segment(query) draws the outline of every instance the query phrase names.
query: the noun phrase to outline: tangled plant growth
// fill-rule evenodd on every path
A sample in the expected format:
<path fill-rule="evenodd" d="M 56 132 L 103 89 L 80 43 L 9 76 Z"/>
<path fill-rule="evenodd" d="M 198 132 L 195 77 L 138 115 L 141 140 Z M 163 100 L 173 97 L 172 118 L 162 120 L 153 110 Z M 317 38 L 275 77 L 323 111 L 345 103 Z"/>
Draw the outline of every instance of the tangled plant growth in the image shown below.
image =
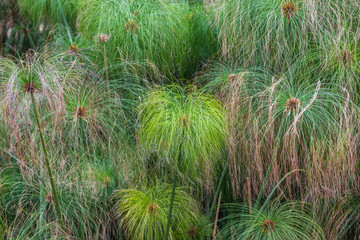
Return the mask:
<path fill-rule="evenodd" d="M 359 25 L 360 5 L 358 1 L 294 0 L 190 1 L 174 0 L 5 0 L 0 3 L 0 239 L 266 239 L 329 239 L 354 240 L 360 237 L 359 120 Z"/>

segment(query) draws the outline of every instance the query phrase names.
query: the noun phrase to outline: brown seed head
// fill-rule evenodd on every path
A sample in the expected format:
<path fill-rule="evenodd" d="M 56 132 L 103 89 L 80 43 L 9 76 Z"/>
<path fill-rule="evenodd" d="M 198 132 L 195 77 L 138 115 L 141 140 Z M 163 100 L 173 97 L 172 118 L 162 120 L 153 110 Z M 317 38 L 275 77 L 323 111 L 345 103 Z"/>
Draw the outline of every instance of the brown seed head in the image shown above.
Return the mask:
<path fill-rule="evenodd" d="M 105 178 L 104 176 L 102 183 L 104 186 L 108 186 L 111 182 L 111 177 L 107 176 Z"/>
<path fill-rule="evenodd" d="M 73 44 L 71 46 L 70 44 L 69 51 L 68 49 L 69 54 L 74 54 L 75 55 L 79 53 L 79 49 L 78 49 L 77 45 Z"/>
<path fill-rule="evenodd" d="M 232 83 L 237 80 L 238 76 L 239 75 L 232 73 L 234 74 L 229 74 L 228 77 L 228 82 L 231 83 Z"/>
<path fill-rule="evenodd" d="M 49 192 L 45 197 L 45 201 L 49 203 L 53 202 L 54 200 L 54 198 L 53 193 Z"/>
<path fill-rule="evenodd" d="M 23 31 L 25 35 L 29 35 L 30 31 L 28 28 L 24 28 Z"/>
<path fill-rule="evenodd" d="M 79 106 L 75 108 L 74 111 L 74 115 L 78 118 L 85 118 L 87 114 L 87 111 L 86 110 L 83 106 Z"/>
<path fill-rule="evenodd" d="M 125 27 L 126 31 L 131 32 L 137 32 L 138 28 L 137 24 L 136 24 L 135 20 L 131 19 L 130 19 L 126 22 Z"/>
<path fill-rule="evenodd" d="M 273 220 L 269 219 L 267 219 L 262 223 L 261 228 L 264 233 L 273 232 L 275 229 L 276 224 Z"/>
<path fill-rule="evenodd" d="M 155 203 L 152 202 L 147 205 L 147 210 L 151 215 L 155 215 L 157 212 L 159 208 L 159 206 Z"/>
<path fill-rule="evenodd" d="M 288 112 L 294 112 L 298 110 L 300 106 L 301 103 L 300 100 L 294 97 L 290 97 L 292 98 L 286 100 L 285 107 L 286 107 L 285 111 Z"/>
<path fill-rule="evenodd" d="M 27 93 L 35 92 L 36 90 L 40 90 L 39 89 L 36 83 L 32 82 L 28 83 L 24 83 L 23 86 L 23 91 Z"/>
<path fill-rule="evenodd" d="M 296 4 L 292 1 L 287 1 L 282 4 L 281 9 L 283 16 L 287 18 L 288 20 L 289 21 L 297 12 L 298 8 Z"/>
<path fill-rule="evenodd" d="M 195 226 L 191 226 L 187 229 L 186 234 L 190 239 L 194 239 L 198 237 L 200 234 L 198 228 Z"/>
<path fill-rule="evenodd" d="M 343 64 L 347 69 L 347 67 L 351 67 L 352 64 L 354 59 L 354 56 L 352 52 L 346 49 L 344 50 L 342 50 L 338 55 L 338 60 L 339 64 Z"/>
<path fill-rule="evenodd" d="M 185 114 L 183 116 L 182 114 L 179 118 L 179 121 L 180 125 L 186 128 L 188 126 L 189 122 L 189 116 Z"/>
<path fill-rule="evenodd" d="M 110 36 L 106 34 L 100 33 L 102 34 L 99 34 L 98 38 L 98 42 L 103 43 L 105 43 L 109 40 Z"/>

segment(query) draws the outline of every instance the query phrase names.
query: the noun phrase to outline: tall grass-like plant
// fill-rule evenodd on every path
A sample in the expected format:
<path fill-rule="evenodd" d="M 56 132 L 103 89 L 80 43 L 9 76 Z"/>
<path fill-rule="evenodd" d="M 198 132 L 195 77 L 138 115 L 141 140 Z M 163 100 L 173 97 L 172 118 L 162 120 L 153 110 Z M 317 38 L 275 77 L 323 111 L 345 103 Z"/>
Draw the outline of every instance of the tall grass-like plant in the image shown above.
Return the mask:
<path fill-rule="evenodd" d="M 125 232 L 126 236 L 130 239 L 139 239 L 147 240 L 164 239 L 167 224 L 169 208 L 171 203 L 171 198 L 172 188 L 165 185 L 163 186 L 155 186 L 143 188 L 141 190 L 135 189 L 130 189 L 120 190 L 116 195 L 118 201 L 115 206 L 121 220 L 121 225 Z M 174 208 L 172 216 L 173 220 L 171 225 L 169 238 L 174 239 L 192 239 L 192 235 L 196 232 L 200 233 L 200 229 L 197 229 L 199 217 L 199 208 L 198 203 L 194 200 L 184 191 L 180 188 L 176 188 L 174 199 Z"/>
<path fill-rule="evenodd" d="M 217 39 L 217 31 L 213 26 L 211 20 L 211 15 L 207 12 L 203 4 L 195 3 L 190 3 L 190 10 L 191 12 L 189 16 L 190 20 L 191 20 L 193 45 L 194 47 L 193 51 L 197 51 L 199 54 L 199 59 L 206 63 L 209 59 L 213 59 L 217 54 L 219 50 Z"/>
<path fill-rule="evenodd" d="M 71 171 L 62 176 L 61 181 L 67 180 L 72 182 L 67 186 L 64 184 L 57 186 L 59 200 L 62 214 L 66 223 L 66 232 L 60 228 L 56 220 L 56 210 L 53 209 L 54 197 L 52 193 L 50 184 L 44 183 L 39 175 L 30 177 L 21 174 L 17 166 L 10 165 L 0 173 L 0 177 L 4 184 L 0 198 L 1 205 L 4 209 L 4 215 L 9 224 L 6 236 L 10 239 L 25 239 L 29 238 L 42 239 L 49 239 L 53 238 L 60 239 L 66 238 L 87 239 L 95 239 L 103 234 L 101 228 L 105 221 L 104 200 L 98 193 L 98 189 L 94 190 L 90 181 L 86 180 L 82 182 L 78 182 L 74 177 L 73 171 L 80 172 L 79 165 L 73 167 Z M 44 209 L 41 209 L 41 198 L 44 198 Z M 43 223 L 38 222 L 41 217 L 43 217 Z"/>
<path fill-rule="evenodd" d="M 355 100 L 357 97 L 355 93 L 359 90 L 359 81 L 360 65 L 359 46 L 355 30 L 351 28 L 344 27 L 339 34 L 329 33 L 325 33 L 321 42 L 317 48 L 309 51 L 299 65 L 296 74 L 301 75 L 309 82 L 313 81 L 318 78 L 321 78 L 331 83 L 346 87 Z"/>
<path fill-rule="evenodd" d="M 118 75 L 111 73 L 109 82 L 98 74 L 87 68 L 81 65 L 76 64 L 67 75 L 66 82 L 62 83 L 61 104 L 63 108 L 49 116 L 49 120 L 54 119 L 58 119 L 60 141 L 67 147 L 79 149 L 80 148 L 88 148 L 85 150 L 103 149 L 107 148 L 107 144 L 111 139 L 116 140 L 126 133 L 130 133 L 134 131 L 134 124 L 136 120 L 136 107 L 139 100 L 138 96 L 144 89 L 141 85 L 142 79 L 131 73 L 127 74 L 122 73 Z"/>
<path fill-rule="evenodd" d="M 316 30 L 318 34 L 316 34 L 316 45 L 304 56 L 303 63 L 299 68 L 296 74 L 303 75 L 309 81 L 320 78 L 325 79 L 334 83 L 341 84 L 347 88 L 350 93 L 358 89 L 359 56 L 358 31 L 360 24 L 358 16 L 360 12 L 359 3 L 356 1 L 350 1 L 346 2 L 340 1 L 317 1 L 316 15 L 314 18 L 320 25 Z"/>
<path fill-rule="evenodd" d="M 359 236 L 359 201 L 360 183 L 359 142 L 360 114 L 359 108 L 360 58 L 360 0 L 55 0 L 0 0 L 0 145 L 0 239 L 122 239 L 197 240 L 268 239 L 329 239 L 353 240 Z M 23 54 L 29 48 L 40 48 Z"/>
<path fill-rule="evenodd" d="M 84 37 L 82 33 L 78 33 L 68 32 L 67 28 L 59 24 L 49 35 L 48 40 L 49 42 L 46 47 L 51 55 L 55 55 L 63 61 L 66 62 L 74 61 L 77 60 L 78 64 L 82 63 L 90 66 L 94 65 L 98 53 L 95 50 L 95 40 L 91 41 Z"/>
<path fill-rule="evenodd" d="M 328 85 L 319 81 L 315 84 L 309 84 L 299 83 L 294 79 L 288 79 L 273 80 L 261 93 L 252 96 L 251 104 L 253 108 L 251 111 L 255 119 L 250 121 L 258 123 L 257 127 L 263 134 L 257 135 L 259 143 L 266 142 L 273 150 L 274 155 L 269 158 L 269 162 L 276 161 L 272 170 L 275 175 L 279 169 L 283 169 L 284 173 L 299 168 L 310 169 L 310 165 L 315 159 L 309 154 L 311 147 L 311 143 L 318 143 L 323 142 L 330 145 L 332 137 L 337 133 L 337 129 L 341 126 L 349 111 L 347 107 L 349 100 L 344 98 L 341 93 L 333 90 L 333 85 Z M 297 173 L 286 179 L 288 190 L 291 196 L 290 185 L 302 187 L 300 175 Z M 275 182 L 281 177 L 278 175 L 271 180 Z M 263 156 L 261 152 L 258 152 L 259 156 Z M 284 159 L 278 163 L 279 159 Z"/>
<path fill-rule="evenodd" d="M 142 79 L 130 73 L 126 74 L 111 75 L 111 81 L 108 86 L 98 73 L 96 68 L 92 69 L 93 65 L 86 66 L 81 60 L 76 58 L 67 63 L 68 56 L 63 54 L 54 56 L 46 51 L 44 55 L 38 54 L 33 59 L 34 68 L 39 75 L 37 79 L 41 83 L 41 94 L 36 94 L 39 111 L 43 116 L 41 120 L 42 127 L 46 134 L 47 146 L 58 151 L 51 151 L 54 158 L 61 159 L 54 164 L 61 164 L 62 170 L 71 159 L 71 164 L 91 154 L 95 154 L 97 158 L 109 158 L 109 149 L 113 142 L 123 137 L 125 132 L 133 132 L 136 115 L 136 107 L 138 100 L 138 95 L 143 89 L 140 83 Z M 21 168 L 26 172 L 24 165 L 29 164 L 39 167 L 39 154 L 33 139 L 39 136 L 32 134 L 31 124 L 27 124 L 35 118 L 27 95 L 22 93 L 22 77 L 27 74 L 22 72 L 27 60 L 14 60 L 3 58 L 1 72 L 1 82 L 2 122 L 12 130 L 7 137 L 5 147 L 20 160 Z M 110 157 L 114 163 L 118 152 L 116 150 L 114 155 Z M 73 154 L 75 148 L 79 152 L 69 159 L 69 154 Z"/>
<path fill-rule="evenodd" d="M 139 133 L 140 146 L 148 153 L 158 151 L 168 159 L 172 168 L 178 170 L 188 176 L 193 180 L 200 180 L 203 170 L 210 171 L 215 161 L 221 157 L 222 150 L 225 145 L 226 133 L 225 123 L 226 115 L 220 102 L 212 96 L 201 92 L 194 87 L 183 88 L 175 85 L 164 87 L 156 87 L 149 91 L 139 108 L 139 116 L 141 127 Z M 180 153 L 181 159 L 177 162 Z"/>
<path fill-rule="evenodd" d="M 287 69 L 289 65 L 298 57 L 302 56 L 305 50 L 310 47 L 309 42 L 312 42 L 316 23 L 312 23 L 313 9 L 307 1 L 297 0 L 247 0 L 243 1 L 224 1 L 218 9 L 215 9 L 215 23 L 219 32 L 219 41 L 222 48 L 222 57 L 227 60 L 241 64 L 245 67 L 258 66 L 273 70 L 279 70 Z"/>
<path fill-rule="evenodd" d="M 272 167 L 268 184 L 267 193 L 281 177 L 281 175 L 292 170 L 300 168 L 311 170 L 317 160 L 316 153 L 311 151 L 313 144 L 326 144 L 326 151 L 330 151 L 331 147 L 339 147 L 343 157 L 336 160 L 337 164 L 347 165 L 354 169 L 356 161 L 344 156 L 348 155 L 347 151 L 338 145 L 338 128 L 350 129 L 352 115 L 356 120 L 356 110 L 346 94 L 339 86 L 326 83 L 326 80 L 310 83 L 300 77 L 293 76 L 291 71 L 281 76 L 272 76 L 268 73 L 256 70 L 248 70 L 237 67 L 219 65 L 201 77 L 210 81 L 206 88 L 217 93 L 226 102 L 226 106 L 230 113 L 230 142 L 229 154 L 230 160 L 229 164 L 233 190 L 236 195 L 241 194 L 242 187 L 245 182 L 244 176 L 239 169 L 244 169 L 250 180 L 255 195 L 259 190 L 270 163 Z M 287 179 L 288 191 L 297 185 L 301 188 L 302 184 L 301 176 L 297 173 Z M 338 175 L 344 177 L 349 174 L 345 167 Z M 356 179 L 356 173 L 352 170 L 352 179 Z M 320 168 L 324 174 L 324 168 Z"/>
<path fill-rule="evenodd" d="M 31 88 L 30 92 L 33 106 L 36 117 L 36 121 L 39 129 L 41 142 L 45 158 L 45 162 L 47 169 L 51 185 L 51 187 L 54 198 L 55 205 L 60 224 L 64 229 L 64 224 L 62 214 L 60 209 L 59 198 L 57 192 L 54 178 L 51 167 L 49 158 L 49 154 L 46 146 L 46 142 L 43 131 L 39 113 L 36 101 L 34 95 L 35 88 L 34 90 L 33 87 L 29 87 Z"/>
<path fill-rule="evenodd" d="M 351 236 L 355 236 L 357 231 L 358 232 L 360 208 L 359 197 L 355 192 L 355 194 L 348 192 L 342 196 L 339 196 L 336 192 L 329 188 L 322 190 L 322 194 L 317 199 L 313 206 L 312 211 L 313 218 L 317 220 L 322 227 L 325 233 L 326 239 L 352 239 Z"/>
<path fill-rule="evenodd" d="M 73 82 L 67 86 L 64 92 L 64 99 L 65 113 L 63 130 L 66 132 L 64 136 L 73 147 L 78 146 L 86 147 L 85 143 L 90 144 L 97 145 L 102 142 L 104 142 L 111 131 L 118 133 L 126 129 L 125 115 L 122 111 L 124 103 L 121 102 L 121 98 L 116 96 L 115 92 L 109 90 L 104 82 L 94 81 L 90 79 L 79 79 L 79 82 Z"/>
<path fill-rule="evenodd" d="M 1 75 L 0 80 L 1 101 L 3 108 L 3 120 L 6 125 L 12 129 L 12 131 L 9 136 L 8 142 L 10 146 L 10 153 L 13 154 L 20 160 L 21 164 L 27 164 L 31 163 L 34 166 L 39 166 L 40 161 L 36 161 L 39 157 L 37 147 L 32 139 L 40 137 L 38 134 L 34 134 L 31 122 L 36 118 L 35 113 L 31 104 L 31 95 L 23 92 L 36 90 L 34 97 L 37 102 L 38 109 L 42 116 L 41 123 L 46 135 L 47 144 L 51 145 L 50 138 L 54 140 L 56 128 L 48 128 L 50 125 L 57 126 L 58 121 L 55 117 L 52 122 L 47 120 L 50 113 L 59 111 L 62 107 L 60 99 L 62 89 L 60 84 L 64 78 L 63 69 L 64 64 L 49 57 L 45 54 L 32 52 L 26 54 L 21 58 L 9 59 L 11 58 L 2 58 L 1 65 Z"/>
<path fill-rule="evenodd" d="M 228 204 L 227 209 L 229 214 L 222 220 L 226 222 L 218 236 L 225 239 L 232 239 L 236 240 L 245 239 L 279 239 L 294 240 L 299 239 L 303 240 L 308 239 L 324 239 L 322 230 L 318 223 L 311 218 L 300 203 L 284 203 L 274 202 L 263 207 L 254 204 L 250 214 L 249 211 L 250 210 L 246 204 L 238 204 L 236 203 Z"/>
<path fill-rule="evenodd" d="M 174 75 L 178 77 L 183 77 L 192 73 L 199 60 L 197 49 L 193 46 L 192 19 L 194 13 L 191 13 L 187 4 L 182 2 L 172 3 L 165 1 L 137 1 L 93 0 L 89 1 L 81 1 L 81 11 L 79 15 L 79 29 L 91 39 L 102 34 L 112 35 L 106 45 L 112 55 L 107 57 L 112 59 L 117 56 L 130 61 L 140 61 L 147 60 L 159 68 L 162 73 L 170 77 Z"/>
<path fill-rule="evenodd" d="M 146 151 L 160 151 L 165 157 L 171 161 L 170 165 L 175 171 L 171 203 L 169 211 L 168 222 L 165 239 L 169 237 L 169 231 L 178 171 L 184 173 L 192 180 L 201 180 L 204 175 L 208 182 L 211 177 L 213 163 L 217 157 L 221 157 L 222 147 L 225 143 L 226 134 L 225 123 L 225 114 L 220 103 L 214 98 L 209 95 L 199 92 L 195 87 L 185 88 L 174 85 L 167 87 L 151 90 L 145 100 L 140 106 L 140 116 L 141 126 L 139 134 L 140 141 L 140 145 L 144 147 Z"/>
<path fill-rule="evenodd" d="M 18 94 L 26 94 L 31 96 L 31 100 L 33 105 L 35 116 L 35 120 L 39 129 L 40 139 L 41 144 L 44 156 L 45 163 L 48 173 L 55 205 L 56 211 L 60 224 L 64 229 L 64 224 L 60 208 L 60 205 L 55 183 L 55 180 L 53 175 L 50 161 L 50 157 L 46 145 L 46 140 L 43 132 L 42 125 L 38 108 L 37 102 L 35 98 L 35 94 L 42 91 L 44 89 L 43 85 L 46 84 L 43 76 L 45 72 L 41 70 L 41 62 L 43 59 L 37 55 L 30 52 L 26 57 L 26 61 L 21 61 L 17 64 L 11 62 L 7 62 L 3 65 L 5 80 L 8 80 L 7 92 L 5 92 L 11 100 L 11 97 L 17 97 Z M 14 70 L 11 72 L 6 72 L 6 70 Z"/>

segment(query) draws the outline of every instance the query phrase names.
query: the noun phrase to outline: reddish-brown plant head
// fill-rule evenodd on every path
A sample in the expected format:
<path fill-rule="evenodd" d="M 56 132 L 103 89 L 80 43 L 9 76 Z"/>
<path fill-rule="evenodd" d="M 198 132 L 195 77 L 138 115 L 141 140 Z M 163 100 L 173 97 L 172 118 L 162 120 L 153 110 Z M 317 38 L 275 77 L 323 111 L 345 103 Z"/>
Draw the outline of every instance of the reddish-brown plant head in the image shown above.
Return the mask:
<path fill-rule="evenodd" d="M 130 19 L 126 22 L 125 27 L 126 31 L 129 32 L 137 32 L 138 28 L 138 26 L 136 22 L 134 21 L 136 20 Z"/>
<path fill-rule="evenodd" d="M 287 1 L 282 4 L 281 9 L 283 16 L 286 17 L 289 22 L 291 18 L 295 16 L 298 10 L 298 6 L 292 1 Z"/>
<path fill-rule="evenodd" d="M 269 219 L 265 219 L 267 220 L 264 220 L 261 226 L 261 228 L 264 233 L 267 233 L 275 231 L 275 228 L 276 224 L 273 220 Z"/>
<path fill-rule="evenodd" d="M 74 110 L 74 115 L 76 118 L 80 118 L 82 119 L 86 117 L 87 115 L 87 110 L 82 106 L 77 106 Z"/>
<path fill-rule="evenodd" d="M 199 237 L 200 234 L 199 231 L 198 227 L 194 226 L 190 226 L 190 228 L 189 226 L 186 232 L 186 237 L 187 235 L 190 239 L 194 239 L 198 237 Z"/>
<path fill-rule="evenodd" d="M 181 126 L 185 128 L 188 127 L 190 120 L 188 115 L 184 114 L 179 117 L 179 122 Z"/>
<path fill-rule="evenodd" d="M 159 205 L 153 202 L 150 202 L 147 206 L 147 211 L 148 211 L 150 215 L 154 215 L 158 212 L 159 208 Z"/>
<path fill-rule="evenodd" d="M 98 42 L 101 43 L 105 43 L 109 40 L 110 36 L 106 34 L 102 33 L 100 34 L 99 34 L 98 38 Z"/>
<path fill-rule="evenodd" d="M 71 54 L 75 55 L 79 53 L 79 49 L 76 44 L 72 44 L 72 46 L 71 44 L 68 51 L 70 55 Z"/>
<path fill-rule="evenodd" d="M 42 85 L 37 72 L 38 71 L 32 70 L 31 66 L 28 66 L 28 69 L 26 69 L 17 75 L 18 86 L 21 88 L 22 92 L 27 93 L 32 93 L 38 91 L 40 91 Z"/>
<path fill-rule="evenodd" d="M 22 87 L 24 92 L 27 93 L 35 92 L 35 91 L 39 90 L 39 88 L 37 84 L 33 82 L 26 82 L 28 83 L 24 83 Z"/>
<path fill-rule="evenodd" d="M 348 68 L 352 66 L 354 60 L 354 56 L 352 52 L 346 49 L 339 52 L 337 59 L 338 59 L 338 63 L 343 65 L 346 68 Z"/>
<path fill-rule="evenodd" d="M 299 110 L 301 102 L 300 100 L 294 97 L 290 97 L 292 98 L 286 100 L 285 107 L 285 112 L 295 112 Z"/>
<path fill-rule="evenodd" d="M 228 80 L 229 84 L 231 84 L 237 80 L 238 79 L 238 75 L 233 73 L 234 74 L 229 74 L 228 76 Z"/>
<path fill-rule="evenodd" d="M 52 192 L 49 192 L 45 197 L 45 201 L 49 203 L 55 202 L 54 201 L 54 197 Z"/>

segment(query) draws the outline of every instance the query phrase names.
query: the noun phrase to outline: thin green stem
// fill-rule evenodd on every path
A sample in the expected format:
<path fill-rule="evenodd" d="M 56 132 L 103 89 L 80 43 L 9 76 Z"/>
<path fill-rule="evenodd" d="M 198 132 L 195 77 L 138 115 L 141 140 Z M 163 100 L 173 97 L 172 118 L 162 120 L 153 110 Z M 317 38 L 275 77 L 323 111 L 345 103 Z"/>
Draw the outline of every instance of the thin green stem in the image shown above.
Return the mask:
<path fill-rule="evenodd" d="M 173 185 L 171 198 L 169 210 L 168 217 L 167 225 L 166 229 L 165 238 L 164 238 L 165 240 L 169 239 L 169 234 L 171 222 L 172 212 L 174 200 L 175 193 L 177 181 L 177 171 L 175 171 L 173 182 Z"/>
<path fill-rule="evenodd" d="M 173 182 L 173 185 L 171 198 L 169 210 L 168 217 L 167 225 L 165 235 L 165 240 L 169 239 L 169 233 L 171 222 L 172 212 L 174 200 L 175 193 L 177 181 L 177 171 L 175 171 Z M 179 162 L 181 158 L 181 154 L 182 146 L 183 141 L 182 140 L 180 144 L 179 147 L 179 149 L 177 161 L 176 163 L 178 167 L 179 163 Z M 182 139 L 184 138 L 184 129 L 182 132 Z"/>
<path fill-rule="evenodd" d="M 40 214 L 38 224 L 39 233 L 40 233 L 39 239 L 42 240 L 44 239 L 44 237 L 41 231 L 43 229 L 45 221 L 45 209 L 46 207 L 44 194 L 45 194 L 44 184 L 40 184 L 40 199 L 39 198 L 40 204 Z M 42 183 L 44 182 L 43 177 L 43 154 L 41 154 L 40 174 L 40 183 L 42 182 Z"/>
<path fill-rule="evenodd" d="M 35 114 L 36 116 L 36 120 L 39 130 L 41 141 L 42 147 L 44 154 L 45 162 L 48 172 L 50 180 L 50 182 L 54 198 L 56 210 L 59 219 L 60 225 L 64 231 L 65 229 L 64 222 L 62 216 L 59 203 L 58 195 L 56 190 L 54 178 L 50 164 L 48 151 L 47 150 L 46 143 L 43 132 L 40 120 L 40 118 L 36 101 L 33 92 L 31 92 L 31 97 Z"/>
<path fill-rule="evenodd" d="M 6 228 L 6 224 L 5 223 L 0 216 L 0 230 L 4 230 L 5 233 Z M 0 236 L 1 237 L 2 237 L 1 233 Z"/>
<path fill-rule="evenodd" d="M 227 162 L 226 160 L 225 165 L 223 169 L 222 174 L 220 178 L 219 183 L 217 187 L 217 191 L 216 192 L 215 197 L 211 206 L 209 213 L 209 217 L 211 216 L 213 211 L 214 211 L 216 204 L 217 199 L 220 193 L 221 187 L 223 180 L 224 180 L 228 165 L 228 160 Z"/>

